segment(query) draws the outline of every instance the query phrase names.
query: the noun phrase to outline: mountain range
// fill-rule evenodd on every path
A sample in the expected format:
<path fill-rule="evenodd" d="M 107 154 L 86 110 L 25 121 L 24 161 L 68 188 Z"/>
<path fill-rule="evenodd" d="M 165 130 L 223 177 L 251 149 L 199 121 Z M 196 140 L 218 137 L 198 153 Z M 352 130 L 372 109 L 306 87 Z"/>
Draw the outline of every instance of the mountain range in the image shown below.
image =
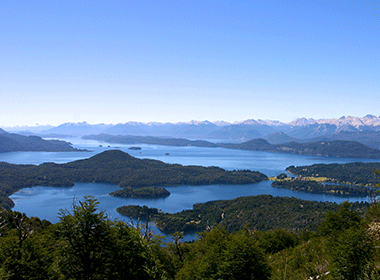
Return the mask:
<path fill-rule="evenodd" d="M 88 124 L 87 122 L 73 123 L 65 123 L 55 127 L 46 126 L 36 127 L 26 127 L 4 128 L 8 131 L 16 132 L 25 135 L 38 135 L 42 137 L 79 137 L 92 134 L 125 135 L 162 137 L 169 137 L 193 139 L 206 139 L 213 140 L 224 139 L 242 141 L 260 138 L 266 139 L 270 144 L 281 144 L 291 142 L 296 142 L 303 143 L 308 142 L 341 140 L 356 141 L 369 147 L 379 149 L 380 147 L 380 117 L 372 115 L 367 115 L 363 117 L 344 116 L 336 119 L 322 119 L 300 118 L 288 123 L 272 120 L 253 119 L 232 123 L 221 121 L 216 122 L 204 121 L 197 121 L 173 123 L 167 123 L 151 122 L 147 123 L 137 122 L 131 122 L 115 124 Z"/>

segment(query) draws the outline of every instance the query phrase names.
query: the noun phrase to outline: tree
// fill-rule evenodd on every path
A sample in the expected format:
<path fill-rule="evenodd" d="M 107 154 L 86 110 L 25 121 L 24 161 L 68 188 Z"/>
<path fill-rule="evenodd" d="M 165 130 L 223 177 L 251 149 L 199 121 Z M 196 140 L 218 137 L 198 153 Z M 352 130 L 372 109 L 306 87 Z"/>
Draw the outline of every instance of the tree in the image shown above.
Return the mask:
<path fill-rule="evenodd" d="M 231 241 L 228 242 L 226 249 L 223 251 L 222 258 L 218 273 L 219 279 L 243 280 L 258 279 L 269 279 L 271 273 L 269 265 L 264 254 L 254 242 L 251 236 L 245 232 L 241 232 L 232 235 Z"/>
<path fill-rule="evenodd" d="M 346 201 L 341 204 L 338 211 L 330 211 L 325 214 L 325 218 L 319 227 L 319 232 L 324 236 L 331 235 L 343 231 L 352 227 L 357 227 L 361 225 L 362 220 L 359 214 L 355 212 L 350 210 L 352 204 Z"/>
<path fill-rule="evenodd" d="M 237 279 L 241 280 L 250 279 L 269 279 L 270 275 L 269 265 L 265 256 L 256 244 L 252 236 L 246 232 L 241 232 L 233 234 L 229 234 L 224 228 L 217 226 L 209 232 L 205 232 L 201 233 L 200 239 L 193 243 L 189 249 L 189 253 L 185 256 L 184 265 L 177 275 L 177 279 Z"/>
<path fill-rule="evenodd" d="M 154 261 L 148 258 L 149 254 L 149 249 L 145 241 L 140 235 L 138 229 L 127 226 L 125 223 L 118 221 L 110 221 L 107 217 L 104 211 L 98 212 L 98 202 L 91 196 L 86 196 L 84 201 L 73 205 L 72 213 L 67 210 L 61 210 L 60 215 L 60 223 L 57 225 L 59 229 L 59 234 L 65 241 L 61 249 L 61 258 L 60 265 L 62 273 L 69 278 L 90 280 L 91 279 L 150 279 L 148 272 L 154 270 L 151 266 L 154 266 Z"/>
<path fill-rule="evenodd" d="M 328 252 L 331 258 L 330 263 L 330 269 L 333 279 L 351 280 L 368 279 L 363 277 L 366 275 L 373 273 L 373 269 L 369 266 L 373 256 L 373 245 L 371 241 L 367 236 L 364 227 L 359 228 L 350 228 L 344 231 L 328 240 L 327 247 Z"/>

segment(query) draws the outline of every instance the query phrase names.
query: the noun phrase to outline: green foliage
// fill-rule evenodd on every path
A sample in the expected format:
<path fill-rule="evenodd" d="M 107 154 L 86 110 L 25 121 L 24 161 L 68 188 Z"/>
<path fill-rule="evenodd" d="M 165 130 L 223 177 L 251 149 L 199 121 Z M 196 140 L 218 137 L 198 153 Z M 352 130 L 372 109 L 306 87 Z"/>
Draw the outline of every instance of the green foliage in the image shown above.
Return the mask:
<path fill-rule="evenodd" d="M 365 277 L 373 275 L 373 267 L 371 267 L 370 263 L 373 257 L 373 246 L 371 241 L 367 236 L 364 227 L 356 228 L 351 227 L 338 234 L 332 236 L 327 243 L 327 249 L 331 258 L 330 264 L 329 266 L 331 273 L 333 279 L 351 280 L 366 279 L 375 279 Z"/>
<path fill-rule="evenodd" d="M 186 257 L 183 268 L 178 273 L 176 279 L 264 279 L 268 279 L 270 275 L 270 269 L 266 258 L 256 245 L 254 239 L 249 234 L 245 233 L 229 234 L 224 228 L 216 227 L 209 232 L 202 232 L 199 240 L 190 246 L 188 255 Z"/>
<path fill-rule="evenodd" d="M 352 203 L 346 202 L 341 204 L 338 211 L 330 211 L 326 213 L 324 220 L 321 224 L 318 229 L 321 234 L 325 236 L 334 234 L 348 229 L 353 227 L 356 228 L 360 227 L 362 221 L 362 217 L 356 212 L 351 210 Z"/>
<path fill-rule="evenodd" d="M 147 270 L 150 266 L 150 261 L 147 257 L 147 253 L 148 249 L 147 245 L 141 237 L 138 230 L 127 226 L 124 222 L 112 222 L 108 220 L 104 212 L 97 212 L 98 202 L 92 197 L 85 197 L 85 201 L 73 205 L 73 211 L 62 210 L 60 214 L 60 222 L 58 225 L 58 233 L 61 238 L 66 241 L 60 252 L 61 256 L 60 265 L 62 274 L 69 278 L 80 279 L 149 279 Z"/>
<path fill-rule="evenodd" d="M 275 280 L 282 279 L 292 280 L 307 279 L 327 279 L 323 276 L 329 271 L 327 267 L 328 263 L 328 256 L 325 250 L 325 237 L 315 237 L 295 247 L 282 250 L 270 256 L 272 271 L 272 275 L 271 279 Z"/>
<path fill-rule="evenodd" d="M 222 254 L 222 260 L 220 264 L 220 269 L 218 273 L 219 279 L 232 279 L 236 280 L 251 279 L 269 279 L 271 274 L 271 270 L 266 257 L 253 241 L 251 236 L 245 233 L 239 233 L 232 236 L 231 241 L 227 244 L 226 249 Z"/>
<path fill-rule="evenodd" d="M 263 249 L 267 253 L 271 254 L 276 253 L 285 249 L 294 247 L 300 243 L 300 241 L 296 233 L 288 231 L 281 229 L 275 229 L 277 230 L 272 230 L 264 232 L 262 231 L 258 231 L 254 233 L 254 237 L 257 241 L 258 246 Z"/>

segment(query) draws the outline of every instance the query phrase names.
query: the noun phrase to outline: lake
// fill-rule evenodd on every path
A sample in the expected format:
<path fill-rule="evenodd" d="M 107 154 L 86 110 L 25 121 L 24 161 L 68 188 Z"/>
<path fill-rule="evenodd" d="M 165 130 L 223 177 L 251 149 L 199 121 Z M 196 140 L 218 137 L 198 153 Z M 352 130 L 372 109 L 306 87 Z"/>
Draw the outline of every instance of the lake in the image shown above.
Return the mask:
<path fill-rule="evenodd" d="M 74 199 L 83 199 L 83 195 L 93 195 L 100 203 L 100 209 L 106 211 L 110 218 L 129 220 L 116 212 L 116 208 L 125 205 L 143 205 L 158 208 L 165 212 L 175 213 L 187 209 L 192 209 L 193 204 L 212 200 L 231 199 L 243 196 L 266 194 L 277 196 L 284 196 L 316 201 L 327 201 L 340 203 L 347 200 L 352 201 L 367 201 L 367 198 L 345 197 L 337 197 L 329 195 L 311 194 L 270 187 L 271 182 L 267 181 L 255 184 L 243 185 L 222 185 L 165 187 L 172 193 L 169 197 L 157 199 L 139 199 L 110 197 L 108 193 L 117 189 L 117 186 L 109 184 L 79 183 L 72 187 L 65 188 L 49 187 L 36 187 L 23 189 L 9 197 L 17 204 L 12 210 L 23 212 L 30 216 L 34 216 L 54 222 L 58 221 L 58 213 L 60 209 L 70 209 Z M 380 161 L 376 160 L 345 158 L 328 158 L 250 151 L 237 150 L 218 148 L 188 147 L 175 147 L 139 144 L 140 145 L 110 145 L 91 140 L 70 139 L 74 147 L 91 150 L 87 152 L 22 152 L 6 153 L 0 154 L 0 161 L 18 164 L 39 164 L 46 162 L 64 163 L 90 157 L 105 150 L 114 149 L 119 149 L 139 158 L 147 158 L 159 160 L 169 163 L 177 163 L 185 165 L 217 166 L 229 170 L 247 169 L 261 172 L 269 176 L 275 176 L 286 171 L 285 168 L 291 165 L 310 165 L 316 163 L 328 163 L 369 162 Z M 132 146 L 140 146 L 142 150 L 128 150 Z M 159 233 L 158 229 L 154 228 L 154 232 Z M 192 235 L 186 237 L 191 240 Z"/>

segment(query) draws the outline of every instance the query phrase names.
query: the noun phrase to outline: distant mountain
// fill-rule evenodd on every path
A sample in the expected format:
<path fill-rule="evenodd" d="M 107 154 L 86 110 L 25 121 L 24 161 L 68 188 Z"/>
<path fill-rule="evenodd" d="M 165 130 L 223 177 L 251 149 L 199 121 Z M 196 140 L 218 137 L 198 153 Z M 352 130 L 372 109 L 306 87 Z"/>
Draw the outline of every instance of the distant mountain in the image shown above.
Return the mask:
<path fill-rule="evenodd" d="M 119 135 L 99 134 L 101 135 L 92 135 L 81 137 L 84 139 L 98 140 L 113 144 L 149 144 L 153 145 L 174 146 L 186 146 L 207 147 L 218 147 L 218 144 L 202 140 L 189 140 L 181 138 L 163 138 L 148 136 Z"/>
<path fill-rule="evenodd" d="M 369 130 L 357 131 L 359 130 L 355 131 L 339 131 L 335 133 L 321 137 L 316 138 L 311 140 L 314 141 L 330 141 L 337 140 L 356 141 L 365 145 L 372 148 L 379 149 L 380 149 L 380 131 Z"/>
<path fill-rule="evenodd" d="M 246 120 L 246 121 L 223 126 L 223 127 L 208 135 L 207 139 L 238 139 L 247 140 L 251 139 L 260 138 L 272 133 L 278 132 L 279 126 L 284 124 L 279 122 L 274 121 L 270 122 L 271 121 L 253 120 Z"/>
<path fill-rule="evenodd" d="M 79 123 L 65 123 L 47 130 L 41 131 L 41 133 L 39 134 L 46 135 L 60 135 L 81 136 L 87 134 L 94 134 L 101 133 L 106 129 L 113 125 L 100 124 L 92 125 L 91 125 L 86 122 L 83 122 Z"/>
<path fill-rule="evenodd" d="M 163 138 L 147 136 L 127 136 L 119 135 L 117 136 L 101 134 L 102 135 L 92 135 L 84 137 L 84 139 L 100 140 L 108 143 L 119 144 L 149 144 L 169 146 L 184 146 L 207 147 L 219 147 L 223 148 L 260 151 L 306 155 L 313 156 L 333 157 L 356 158 L 380 158 L 380 150 L 376 149 L 370 148 L 360 143 L 353 141 L 335 140 L 337 141 L 326 141 L 299 143 L 294 142 L 272 145 L 267 140 L 260 138 L 255 139 L 241 143 L 214 143 L 203 140 L 191 140 L 176 138 Z"/>
<path fill-rule="evenodd" d="M 76 123 L 66 123 L 59 126 L 47 129 L 37 132 L 38 128 L 34 126 L 33 131 L 25 127 L 21 127 L 24 134 L 29 135 L 33 132 L 42 137 L 51 136 L 81 136 L 93 134 L 127 135 L 142 136 L 165 137 L 196 139 L 230 139 L 249 140 L 257 138 L 265 138 L 272 134 L 280 133 L 284 133 L 290 137 L 302 142 L 309 141 L 313 141 L 319 137 L 323 137 L 344 132 L 380 131 L 380 118 L 373 115 L 367 115 L 361 118 L 359 117 L 346 116 L 336 119 L 322 119 L 300 118 L 288 123 L 272 120 L 251 119 L 239 122 L 230 123 L 222 121 L 213 122 L 207 121 L 196 121 L 173 123 L 166 123 L 152 122 L 148 123 L 136 122 L 118 123 L 120 124 L 97 124 L 91 125 L 86 122 Z M 11 130 L 15 133 L 15 127 Z M 375 147 L 372 143 L 370 147 Z"/>
<path fill-rule="evenodd" d="M 53 126 L 49 125 L 38 125 L 36 126 L 20 126 L 8 127 L 4 127 L 4 128 L 7 132 L 20 134 L 25 135 L 31 135 L 40 133 L 42 131 L 47 130 L 53 128 Z"/>
<path fill-rule="evenodd" d="M 291 137 L 283 132 L 279 132 L 275 133 L 272 133 L 262 138 L 266 140 L 271 144 L 280 144 L 292 142 L 303 142 L 302 140 L 295 138 Z"/>
<path fill-rule="evenodd" d="M 65 151 L 72 151 L 79 150 L 72 147 L 70 143 L 64 141 L 56 140 L 44 140 L 40 137 L 36 136 L 25 136 L 17 134 L 9 133 L 0 133 L 0 153 L 6 152 L 23 151 L 54 151 L 58 152 Z"/>
<path fill-rule="evenodd" d="M 254 139 L 246 142 L 235 144 L 237 143 L 220 143 L 219 146 L 224 148 L 233 149 L 250 150 L 261 151 L 276 152 L 276 150 L 275 146 L 270 144 L 267 140 L 259 138 L 258 139 Z"/>
<path fill-rule="evenodd" d="M 282 151 L 288 153 L 306 155 L 314 156 L 331 157 L 358 158 L 367 158 L 380 159 L 380 150 L 376 149 L 370 148 L 360 143 L 353 141 L 336 140 L 334 141 L 322 141 L 318 142 L 298 143 L 294 142 L 276 145 L 275 144 L 277 151 Z"/>
<path fill-rule="evenodd" d="M 301 126 L 312 125 L 316 123 L 317 123 L 317 121 L 311 118 L 309 119 L 302 117 L 304 118 L 299 118 L 289 123 L 290 126 Z"/>
<path fill-rule="evenodd" d="M 302 126 L 291 126 L 285 129 L 284 132 L 290 136 L 294 138 L 303 139 L 310 139 L 335 133 L 337 131 L 337 127 L 335 125 L 327 124 L 320 124 L 316 123 L 314 124 L 310 124 Z"/>

